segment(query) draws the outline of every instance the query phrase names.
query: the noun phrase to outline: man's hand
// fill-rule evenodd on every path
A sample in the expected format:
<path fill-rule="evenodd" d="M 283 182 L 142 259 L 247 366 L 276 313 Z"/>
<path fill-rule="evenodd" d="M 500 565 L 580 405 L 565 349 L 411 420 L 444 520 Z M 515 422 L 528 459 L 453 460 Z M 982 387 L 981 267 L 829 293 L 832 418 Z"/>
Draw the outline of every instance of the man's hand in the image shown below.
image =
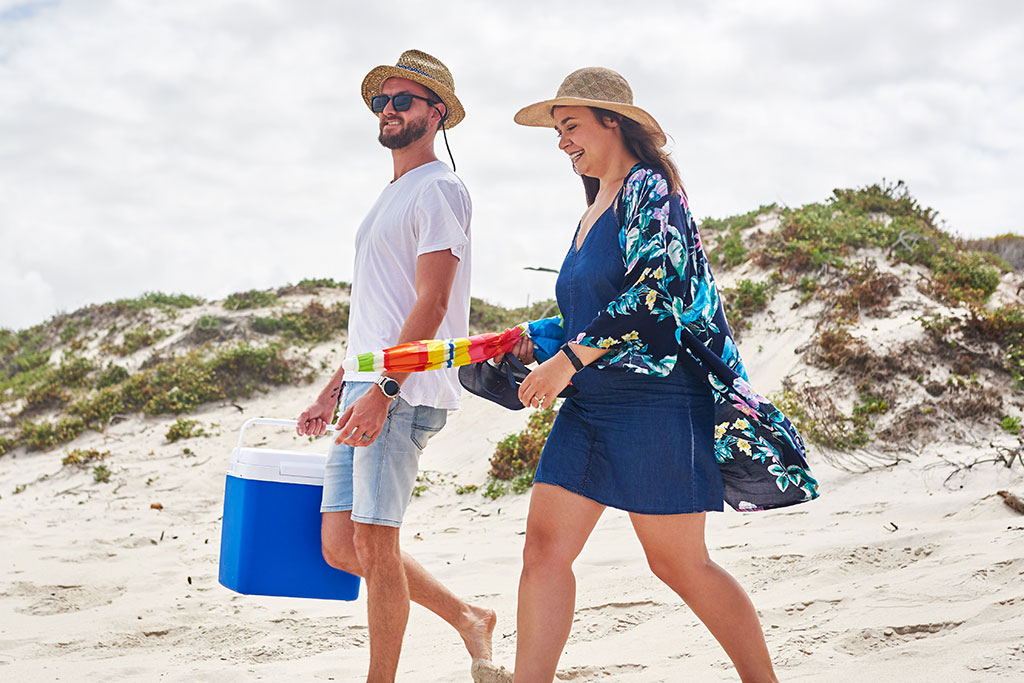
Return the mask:
<path fill-rule="evenodd" d="M 354 402 L 338 419 L 339 430 L 335 443 L 358 447 L 363 447 L 371 445 L 380 433 L 385 422 L 392 399 L 387 398 L 377 386 L 371 386 L 365 394 Z"/>
<path fill-rule="evenodd" d="M 299 436 L 321 436 L 326 433 L 328 426 L 331 422 L 337 401 L 333 399 L 328 401 L 316 401 L 300 414 L 297 420 L 296 431 Z"/>
<path fill-rule="evenodd" d="M 534 353 L 534 345 L 532 341 L 529 337 L 525 335 L 518 339 L 512 349 L 508 352 L 526 365 L 533 363 L 536 359 Z M 505 354 L 503 353 L 496 356 L 492 359 L 495 364 L 500 363 Z"/>

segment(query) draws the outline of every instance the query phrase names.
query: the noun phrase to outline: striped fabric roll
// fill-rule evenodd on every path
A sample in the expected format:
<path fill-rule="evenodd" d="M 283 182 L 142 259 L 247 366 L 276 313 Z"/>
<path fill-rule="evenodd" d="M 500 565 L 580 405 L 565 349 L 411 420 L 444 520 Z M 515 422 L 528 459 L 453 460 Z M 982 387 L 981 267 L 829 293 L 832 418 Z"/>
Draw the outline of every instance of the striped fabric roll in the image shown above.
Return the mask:
<path fill-rule="evenodd" d="M 405 343 L 379 351 L 362 353 L 344 360 L 342 366 L 347 371 L 370 372 L 378 371 L 407 372 L 416 372 L 455 367 L 480 362 L 510 351 L 518 339 L 530 332 L 526 322 L 499 333 L 486 333 L 469 337 L 438 340 L 424 340 Z"/>

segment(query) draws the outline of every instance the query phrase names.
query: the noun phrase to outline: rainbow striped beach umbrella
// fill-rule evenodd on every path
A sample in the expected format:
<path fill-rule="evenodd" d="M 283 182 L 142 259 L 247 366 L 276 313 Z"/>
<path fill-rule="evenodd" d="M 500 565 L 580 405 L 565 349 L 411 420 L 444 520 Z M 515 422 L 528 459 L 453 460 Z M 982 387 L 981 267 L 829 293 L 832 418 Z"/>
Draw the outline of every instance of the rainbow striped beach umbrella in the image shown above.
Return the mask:
<path fill-rule="evenodd" d="M 528 325 L 524 323 L 498 333 L 485 333 L 469 337 L 438 340 L 424 340 L 404 343 L 381 351 L 362 353 L 344 360 L 342 366 L 346 371 L 370 372 L 375 371 L 415 372 L 455 367 L 480 362 L 510 351 L 517 340 L 528 333 Z"/>
<path fill-rule="evenodd" d="M 509 351 L 522 336 L 528 336 L 535 342 L 535 356 L 542 361 L 555 354 L 562 343 L 563 328 L 561 315 L 517 325 L 499 333 L 487 333 L 461 338 L 409 342 L 378 351 L 363 353 L 344 359 L 342 366 L 345 371 L 372 372 L 390 371 L 395 372 L 417 372 L 462 366 L 487 360 Z"/>

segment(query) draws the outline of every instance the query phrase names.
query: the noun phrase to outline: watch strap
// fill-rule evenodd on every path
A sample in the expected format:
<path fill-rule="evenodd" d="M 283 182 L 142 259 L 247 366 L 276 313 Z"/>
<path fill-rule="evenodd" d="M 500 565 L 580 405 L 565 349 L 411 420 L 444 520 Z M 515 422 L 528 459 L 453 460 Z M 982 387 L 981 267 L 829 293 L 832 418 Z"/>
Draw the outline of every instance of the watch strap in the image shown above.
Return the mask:
<path fill-rule="evenodd" d="M 576 372 L 582 370 L 585 366 L 567 342 L 559 349 L 565 354 L 572 364 Z"/>

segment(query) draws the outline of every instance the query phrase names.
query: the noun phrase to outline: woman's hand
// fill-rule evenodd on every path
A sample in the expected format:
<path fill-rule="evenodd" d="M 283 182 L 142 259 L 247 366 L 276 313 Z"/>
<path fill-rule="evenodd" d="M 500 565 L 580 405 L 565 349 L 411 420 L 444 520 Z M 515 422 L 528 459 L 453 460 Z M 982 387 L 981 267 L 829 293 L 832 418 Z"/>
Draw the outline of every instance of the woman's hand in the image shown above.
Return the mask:
<path fill-rule="evenodd" d="M 541 364 L 529 374 L 520 386 L 518 394 L 519 400 L 526 406 L 545 409 L 550 407 L 559 394 L 569 383 L 576 371 L 569 359 L 562 352 Z"/>

